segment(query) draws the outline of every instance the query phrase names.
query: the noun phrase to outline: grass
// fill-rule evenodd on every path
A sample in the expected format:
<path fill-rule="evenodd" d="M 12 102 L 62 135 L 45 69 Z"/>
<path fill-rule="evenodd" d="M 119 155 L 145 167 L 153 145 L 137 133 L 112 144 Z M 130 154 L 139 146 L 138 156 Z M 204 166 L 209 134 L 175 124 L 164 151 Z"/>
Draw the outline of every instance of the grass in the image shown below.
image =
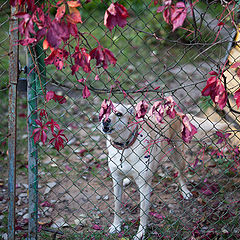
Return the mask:
<path fill-rule="evenodd" d="M 189 32 L 179 29 L 175 32 L 171 34 L 171 29 L 163 20 L 161 14 L 156 14 L 156 7 L 149 8 L 147 3 L 139 4 L 139 1 L 130 1 L 124 3 L 126 7 L 130 10 L 129 24 L 124 29 L 116 28 L 111 32 L 107 31 L 103 23 L 103 17 L 106 7 L 99 1 L 93 1 L 90 5 L 86 5 L 87 11 L 85 8 L 81 9 L 82 17 L 85 23 L 80 26 L 80 31 L 85 32 L 90 32 L 99 39 L 103 47 L 109 48 L 115 55 L 118 61 L 116 68 L 109 67 L 108 71 L 111 75 L 110 80 L 107 74 L 99 69 L 101 81 L 94 81 L 95 74 L 89 75 L 88 84 L 96 88 L 101 89 L 113 84 L 115 79 L 119 76 L 121 72 L 120 68 L 123 69 L 128 66 L 132 66 L 131 71 L 127 68 L 120 79 L 122 89 L 139 89 L 144 82 L 150 85 L 157 82 L 162 88 L 167 81 L 172 80 L 173 76 L 163 73 L 164 66 L 171 66 L 178 62 L 178 65 L 187 64 L 193 60 L 198 55 L 198 59 L 194 60 L 195 64 L 204 61 L 208 61 L 208 57 L 199 54 L 199 46 L 193 47 L 184 47 L 184 49 L 177 44 L 173 44 L 171 40 L 176 40 L 180 39 L 180 42 L 189 43 L 193 42 L 193 33 L 188 37 Z M 64 68 L 64 73 L 56 72 L 55 66 L 48 66 L 48 76 L 55 79 L 60 83 L 71 82 L 76 85 L 76 79 L 71 76 L 71 72 L 69 67 Z M 215 35 L 213 32 L 205 28 L 201 29 L 200 43 L 210 43 L 214 41 Z M 88 50 L 90 50 L 97 46 L 96 42 L 91 36 L 85 35 L 88 40 L 88 44 L 83 40 Z M 152 33 L 155 33 L 166 40 L 158 41 L 153 37 L 136 30 L 135 28 Z M 220 54 L 221 47 L 217 47 L 208 52 L 214 58 Z M 88 75 L 86 74 L 77 74 L 79 79 Z M 191 27 L 192 22 L 190 18 L 186 27 Z M 122 100 L 122 96 L 117 95 L 117 99 Z M 106 95 L 101 94 L 101 97 L 106 97 Z"/>

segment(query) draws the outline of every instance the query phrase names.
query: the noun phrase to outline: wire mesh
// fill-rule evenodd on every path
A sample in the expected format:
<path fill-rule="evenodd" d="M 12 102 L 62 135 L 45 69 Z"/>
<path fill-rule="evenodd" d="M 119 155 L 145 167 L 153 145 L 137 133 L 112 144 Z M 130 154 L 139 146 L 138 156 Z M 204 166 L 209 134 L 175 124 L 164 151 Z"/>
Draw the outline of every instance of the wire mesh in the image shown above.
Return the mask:
<path fill-rule="evenodd" d="M 68 62 L 63 70 L 57 70 L 53 64 L 46 67 L 46 91 L 54 91 L 59 95 L 66 96 L 67 102 L 63 104 L 49 101 L 46 105 L 41 94 L 42 88 L 38 93 L 38 107 L 47 109 L 49 119 L 53 118 L 65 131 L 68 141 L 65 147 L 59 152 L 51 145 L 39 144 L 38 163 L 39 188 L 38 193 L 39 205 L 38 216 L 39 226 L 38 239 L 130 239 L 136 234 L 140 220 L 141 203 L 147 196 L 140 200 L 138 185 L 133 181 L 124 180 L 123 195 L 119 214 L 122 219 L 122 226 L 119 233 L 109 234 L 109 226 L 113 223 L 114 207 L 114 185 L 120 184 L 110 172 L 108 162 L 109 148 L 106 144 L 107 135 L 102 132 L 102 125 L 99 121 L 99 112 L 102 101 L 111 95 L 111 100 L 116 103 L 135 105 L 143 99 L 151 103 L 165 96 L 172 96 L 183 112 L 192 113 L 212 122 L 219 122 L 223 119 L 230 121 L 228 131 L 234 130 L 229 139 L 228 145 L 219 147 L 213 133 L 204 132 L 202 138 L 187 145 L 181 142 L 179 148 L 184 145 L 184 154 L 180 149 L 175 152 L 167 145 L 159 151 L 162 167 L 153 170 L 153 181 L 146 184 L 152 186 L 150 202 L 149 221 L 145 239 L 236 239 L 240 238 L 239 217 L 239 155 L 237 151 L 239 137 L 235 129 L 239 129 L 238 113 L 234 113 L 228 106 L 222 111 L 215 107 L 208 98 L 202 98 L 201 92 L 208 78 L 208 71 L 217 70 L 225 64 L 226 58 L 233 64 L 239 54 L 229 50 L 236 49 L 235 36 L 236 29 L 230 16 L 226 17 L 224 25 L 218 25 L 225 7 L 216 1 L 200 1 L 194 8 L 194 15 L 188 13 L 187 26 L 197 24 L 200 34 L 180 29 L 174 32 L 163 20 L 162 14 L 156 12 L 157 6 L 149 5 L 151 1 L 119 1 L 128 9 L 130 16 L 126 27 L 107 32 L 103 24 L 104 13 L 109 5 L 110 1 L 93 1 L 82 6 L 81 11 L 84 22 L 78 29 L 82 32 L 88 32 L 97 37 L 102 45 L 113 52 L 118 60 L 116 66 L 105 70 L 101 68 L 95 69 L 100 79 L 97 81 L 82 70 L 76 73 L 78 79 L 86 79 L 92 95 L 86 99 L 82 99 L 82 86 L 76 81 L 76 76 L 72 76 L 70 67 L 72 63 Z M 238 110 L 232 99 L 232 95 L 239 86 L 239 80 L 236 71 L 229 68 L 227 79 L 229 98 L 234 109 Z M 179 150 L 186 166 L 183 172 L 184 185 L 179 184 L 180 170 L 175 159 Z M 189 201 L 183 198 L 181 191 L 186 185 L 193 195 Z M 175 120 L 170 120 L 161 128 L 164 135 L 175 124 Z M 144 153 L 137 157 L 138 151 L 133 150 L 136 159 L 145 163 L 149 156 Z M 89 40 L 85 47 L 90 50 L 96 47 L 96 42 Z M 137 170 L 137 165 L 132 165 L 130 170 Z M 140 172 L 139 178 L 143 180 L 144 172 Z M 23 214 L 19 219 L 30 217 Z M 205 131 L 200 124 L 199 131 Z M 44 70 L 40 75 L 45 78 Z M 125 98 L 122 89 L 127 93 Z M 141 145 L 144 150 L 144 140 Z M 213 154 L 216 149 L 219 154 Z M 26 184 L 26 178 L 21 181 Z M 122 150 L 116 150 L 116 154 Z"/>

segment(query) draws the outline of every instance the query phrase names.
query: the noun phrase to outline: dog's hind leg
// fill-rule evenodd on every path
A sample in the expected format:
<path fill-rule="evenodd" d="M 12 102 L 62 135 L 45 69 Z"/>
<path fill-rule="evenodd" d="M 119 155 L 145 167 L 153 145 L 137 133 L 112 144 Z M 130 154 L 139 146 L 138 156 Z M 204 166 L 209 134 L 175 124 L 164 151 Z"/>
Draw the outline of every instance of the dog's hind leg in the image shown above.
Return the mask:
<path fill-rule="evenodd" d="M 140 194 L 140 224 L 137 233 L 133 239 L 134 240 L 139 240 L 144 238 L 148 222 L 148 217 L 150 206 L 150 197 L 152 188 L 151 187 L 151 178 L 147 181 L 143 179 L 139 179 L 141 178 L 141 175 L 136 181 L 136 183 L 138 186 Z"/>
<path fill-rule="evenodd" d="M 173 162 L 179 173 L 178 179 L 180 186 L 182 195 L 185 200 L 189 199 L 192 197 L 192 193 L 189 190 L 186 183 L 184 175 L 185 165 L 186 167 L 186 161 L 183 156 L 183 154 L 180 149 L 180 147 L 178 147 L 174 146 L 174 151 L 171 156 L 171 157 L 173 160 Z M 174 156 L 174 160 L 173 158 Z"/>
<path fill-rule="evenodd" d="M 110 226 L 109 231 L 112 235 L 112 233 L 120 232 L 121 230 L 121 224 L 122 218 L 121 220 L 120 212 L 122 201 L 122 195 L 123 181 L 123 177 L 116 174 L 112 173 L 113 184 L 114 194 L 114 220 L 112 225 Z"/>

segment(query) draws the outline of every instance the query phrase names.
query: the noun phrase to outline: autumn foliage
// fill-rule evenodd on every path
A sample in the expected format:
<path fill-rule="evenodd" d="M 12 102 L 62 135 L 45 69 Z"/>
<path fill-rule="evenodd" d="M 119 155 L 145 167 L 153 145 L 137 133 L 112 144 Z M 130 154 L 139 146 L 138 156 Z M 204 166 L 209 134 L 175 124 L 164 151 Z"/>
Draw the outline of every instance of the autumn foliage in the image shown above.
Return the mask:
<path fill-rule="evenodd" d="M 96 67 L 101 67 L 106 70 L 110 65 L 115 66 L 117 62 L 117 58 L 111 50 L 103 46 L 96 37 L 89 33 L 81 32 L 79 27 L 84 21 L 81 15 L 81 10 L 82 4 L 87 4 L 91 0 L 82 1 L 78 0 L 74 1 L 60 0 L 55 4 L 45 1 L 42 5 L 36 4 L 34 0 L 10 0 L 10 4 L 18 8 L 18 13 L 14 16 L 21 20 L 18 27 L 21 37 L 18 43 L 24 46 L 33 46 L 41 40 L 43 40 L 43 48 L 48 54 L 44 61 L 46 65 L 55 65 L 57 70 L 62 70 L 66 67 L 70 67 L 72 75 L 76 75 L 77 72 L 82 71 L 89 74 L 94 74 L 93 69 Z M 136 104 L 136 120 L 143 118 L 147 112 L 154 117 L 160 125 L 163 121 L 163 117 L 165 113 L 171 118 L 178 117 L 182 119 L 183 126 L 182 131 L 182 138 L 185 142 L 189 143 L 196 132 L 196 128 L 190 123 L 186 115 L 176 110 L 176 104 L 171 96 L 153 103 L 151 108 L 148 111 L 149 104 L 143 100 Z M 47 114 L 44 109 L 39 109 L 40 117 L 36 121 L 36 128 L 33 132 L 34 142 L 36 143 L 40 141 L 45 144 L 47 140 L 47 134 L 49 130 L 53 137 L 50 141 L 58 151 L 64 147 L 64 143 L 67 139 L 62 130 L 56 122 L 47 119 Z M 172 31 L 182 27 L 187 17 L 189 5 L 184 1 L 179 1 L 165 0 L 159 1 L 152 1 L 157 8 L 157 13 L 162 14 L 165 22 L 172 26 Z M 210 96 L 213 102 L 222 109 L 225 107 L 227 100 L 227 93 L 222 81 L 222 73 L 212 71 L 205 87 L 202 91 L 202 96 Z M 111 31 L 117 27 L 124 28 L 128 23 L 129 14 L 127 8 L 114 0 L 106 10 L 103 18 L 103 22 L 107 30 Z M 99 119 L 107 118 L 114 108 L 110 99 L 103 101 L 100 112 Z M 43 94 L 46 102 L 52 100 L 61 104 L 66 103 L 66 98 L 58 95 L 52 91 Z M 77 82 L 82 85 L 82 94 L 83 98 L 88 98 L 91 94 L 88 86 L 87 79 L 76 79 Z M 83 39 L 90 38 L 95 40 L 97 47 L 89 48 L 82 44 Z M 238 108 L 240 105 L 240 88 L 234 95 Z M 74 52 L 70 52 L 69 45 L 74 43 Z M 52 8 L 56 10 L 54 17 L 49 13 Z M 126 98 L 126 92 L 120 88 L 117 80 L 116 84 L 120 89 Z M 96 74 L 94 79 L 98 81 L 100 77 Z"/>

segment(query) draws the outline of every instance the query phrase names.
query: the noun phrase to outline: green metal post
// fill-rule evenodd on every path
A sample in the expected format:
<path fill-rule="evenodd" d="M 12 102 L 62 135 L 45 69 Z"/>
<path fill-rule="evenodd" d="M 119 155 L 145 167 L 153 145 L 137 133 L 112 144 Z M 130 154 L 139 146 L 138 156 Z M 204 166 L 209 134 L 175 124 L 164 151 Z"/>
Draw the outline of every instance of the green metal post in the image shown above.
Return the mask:
<path fill-rule="evenodd" d="M 46 92 L 45 91 L 46 85 L 46 67 L 44 61 L 45 56 L 45 52 L 44 52 L 42 47 L 43 45 L 43 40 L 42 40 L 36 45 L 35 49 L 36 53 L 36 60 L 38 67 L 39 74 L 41 79 L 38 81 L 37 81 L 36 85 L 37 95 L 39 95 L 43 94 L 42 91 Z"/>
<path fill-rule="evenodd" d="M 34 67 L 34 63 L 32 59 L 33 52 L 31 49 L 31 55 L 28 51 L 27 62 L 28 69 L 27 80 L 27 88 L 28 110 L 28 166 L 28 170 L 29 192 L 29 214 L 28 237 L 29 240 L 37 240 L 38 220 L 38 158 L 37 147 L 34 143 L 32 136 L 31 138 L 34 128 L 35 124 L 35 120 L 37 117 L 36 111 L 37 109 L 37 96 L 36 85 L 38 80 L 37 75 L 34 70 L 32 71 Z"/>

